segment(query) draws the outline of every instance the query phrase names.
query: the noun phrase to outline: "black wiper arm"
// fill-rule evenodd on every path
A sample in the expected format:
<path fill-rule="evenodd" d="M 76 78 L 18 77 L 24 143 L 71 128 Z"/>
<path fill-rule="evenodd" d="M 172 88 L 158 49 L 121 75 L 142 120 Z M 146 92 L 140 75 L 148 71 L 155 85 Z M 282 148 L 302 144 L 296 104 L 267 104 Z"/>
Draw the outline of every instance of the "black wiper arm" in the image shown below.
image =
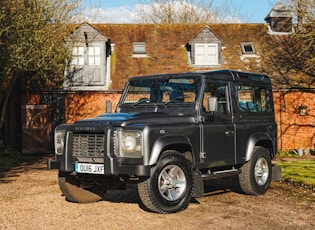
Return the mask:
<path fill-rule="evenodd" d="M 164 103 L 164 106 L 168 105 L 169 103 L 178 102 L 183 102 L 184 101 L 184 97 L 180 96 L 177 97 L 169 101 Z"/>
<path fill-rule="evenodd" d="M 150 99 L 148 98 L 142 98 L 140 99 L 132 105 L 135 106 L 142 103 L 147 102 L 145 103 L 150 102 Z"/>

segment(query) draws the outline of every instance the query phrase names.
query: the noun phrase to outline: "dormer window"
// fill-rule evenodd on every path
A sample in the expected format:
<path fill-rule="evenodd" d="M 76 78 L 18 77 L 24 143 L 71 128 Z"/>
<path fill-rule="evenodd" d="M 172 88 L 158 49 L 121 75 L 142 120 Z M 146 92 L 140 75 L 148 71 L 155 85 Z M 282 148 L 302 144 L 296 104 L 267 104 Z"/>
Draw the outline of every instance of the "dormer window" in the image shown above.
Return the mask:
<path fill-rule="evenodd" d="M 256 54 L 256 50 L 253 42 L 244 42 L 240 44 L 242 52 L 243 55 L 250 54 Z"/>
<path fill-rule="evenodd" d="M 280 2 L 278 2 L 272 9 L 269 13 L 265 18 L 265 20 L 268 24 L 268 33 L 272 35 L 287 35 L 293 32 L 293 26 L 292 21 L 293 13 L 289 6 L 287 6 Z"/>
<path fill-rule="evenodd" d="M 101 90 L 108 89 L 110 82 L 110 70 L 109 66 L 110 60 L 109 39 L 88 24 L 83 24 L 76 29 L 67 39 L 67 43 L 72 49 L 72 54 L 69 58 L 65 72 L 65 76 L 64 87 L 73 90 Z"/>
<path fill-rule="evenodd" d="M 144 42 L 133 42 L 133 57 L 147 57 L 146 52 L 146 43 Z"/>
<path fill-rule="evenodd" d="M 218 65 L 218 44 L 216 43 L 196 43 L 195 46 L 195 65 L 202 66 L 206 65 L 207 66 L 213 66 Z"/>
<path fill-rule="evenodd" d="M 221 52 L 222 46 L 222 41 L 211 31 L 209 27 L 205 27 L 197 36 L 186 44 L 186 48 L 188 60 L 189 64 L 196 68 L 211 67 L 216 67 L 223 63 Z"/>

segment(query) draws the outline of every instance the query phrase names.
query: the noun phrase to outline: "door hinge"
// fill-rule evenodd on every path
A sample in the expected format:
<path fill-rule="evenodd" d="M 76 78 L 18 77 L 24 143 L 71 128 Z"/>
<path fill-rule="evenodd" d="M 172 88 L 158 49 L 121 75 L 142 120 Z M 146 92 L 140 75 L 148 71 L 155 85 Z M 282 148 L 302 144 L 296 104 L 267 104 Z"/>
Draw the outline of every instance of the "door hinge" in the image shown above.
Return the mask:
<path fill-rule="evenodd" d="M 200 159 L 205 159 L 206 157 L 206 152 L 200 152 Z"/>

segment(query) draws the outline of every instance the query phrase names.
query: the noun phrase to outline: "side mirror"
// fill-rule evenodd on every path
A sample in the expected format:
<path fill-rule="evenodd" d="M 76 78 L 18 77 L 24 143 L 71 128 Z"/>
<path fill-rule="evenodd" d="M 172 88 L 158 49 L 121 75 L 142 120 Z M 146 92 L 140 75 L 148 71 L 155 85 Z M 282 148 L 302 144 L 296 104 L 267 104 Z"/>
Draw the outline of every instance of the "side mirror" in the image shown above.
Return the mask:
<path fill-rule="evenodd" d="M 111 113 L 112 111 L 112 104 L 110 100 L 106 100 L 106 113 Z"/>
<path fill-rule="evenodd" d="M 218 98 L 216 97 L 209 97 L 208 100 L 208 104 L 209 112 L 216 112 L 218 109 Z"/>

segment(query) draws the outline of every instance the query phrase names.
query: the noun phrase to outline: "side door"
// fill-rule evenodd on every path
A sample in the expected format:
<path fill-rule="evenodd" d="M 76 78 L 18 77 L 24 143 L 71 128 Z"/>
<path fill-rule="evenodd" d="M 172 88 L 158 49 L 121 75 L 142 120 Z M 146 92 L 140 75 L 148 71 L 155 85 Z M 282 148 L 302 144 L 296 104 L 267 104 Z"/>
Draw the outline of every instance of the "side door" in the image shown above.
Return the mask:
<path fill-rule="evenodd" d="M 203 112 L 202 110 L 203 121 L 201 125 L 202 133 L 202 138 L 203 156 L 204 158 L 202 163 L 209 167 L 217 167 L 234 164 L 235 162 L 235 128 L 232 117 L 231 101 L 229 89 L 229 82 L 225 81 L 219 81 L 207 80 L 204 93 L 203 104 Z M 217 109 L 214 113 L 209 110 L 209 97 L 213 97 L 217 98 Z"/>
<path fill-rule="evenodd" d="M 235 94 L 237 100 L 234 107 L 234 122 L 236 126 L 237 137 L 236 138 L 236 163 L 243 163 L 249 157 L 245 154 L 251 154 L 255 144 L 261 139 L 258 138 L 275 137 L 276 135 L 276 124 L 274 121 L 274 113 L 272 103 L 272 89 L 267 85 L 262 84 L 244 83 L 240 82 L 235 84 Z M 276 141 L 276 137 L 274 141 Z"/>

